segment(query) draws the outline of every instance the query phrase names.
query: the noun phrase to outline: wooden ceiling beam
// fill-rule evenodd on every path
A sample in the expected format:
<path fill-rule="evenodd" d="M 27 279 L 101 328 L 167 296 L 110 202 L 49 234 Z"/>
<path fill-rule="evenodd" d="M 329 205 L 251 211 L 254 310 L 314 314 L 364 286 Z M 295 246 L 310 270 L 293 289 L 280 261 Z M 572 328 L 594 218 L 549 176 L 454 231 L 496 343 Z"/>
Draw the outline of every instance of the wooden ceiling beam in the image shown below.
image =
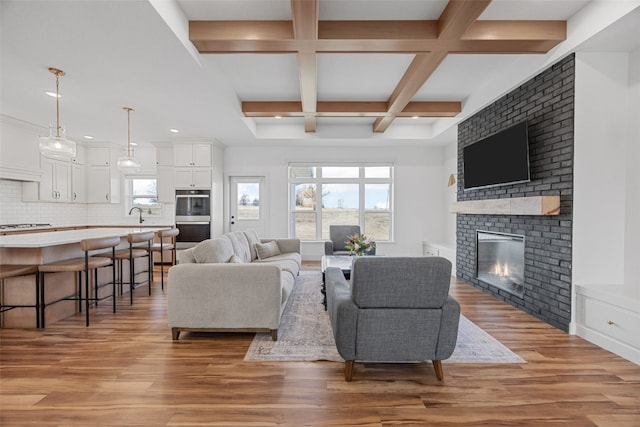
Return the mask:
<path fill-rule="evenodd" d="M 301 103 L 305 121 L 305 132 L 316 132 L 316 123 L 315 114 L 317 106 L 317 58 L 315 48 L 308 48 L 298 51 L 298 66 L 300 87 Z M 310 41 L 315 42 L 318 38 L 318 4 L 317 0 L 291 0 L 291 6 L 293 21 L 293 28 L 294 36 L 297 41 Z"/>
<path fill-rule="evenodd" d="M 426 54 L 420 54 L 416 56 L 389 98 L 389 105 L 388 114 L 374 122 L 373 131 L 378 133 L 386 131 L 395 118 L 397 113 L 403 110 L 435 70 L 447 56 L 448 50 L 437 50 Z M 450 0 L 438 20 L 438 40 L 458 40 L 477 19 L 492 0 L 476 0 L 472 1 L 458 0 Z"/>
<path fill-rule="evenodd" d="M 443 50 L 458 53 L 544 53 L 566 39 L 566 21 L 477 21 L 470 25 L 460 39 L 442 40 L 437 39 L 437 21 L 319 21 L 318 26 L 318 36 L 316 40 L 294 39 L 293 23 L 289 21 L 269 21 L 258 25 L 251 21 L 190 21 L 190 39 L 200 53 L 261 53 L 313 51 L 320 53 L 416 53 Z"/>
<path fill-rule="evenodd" d="M 384 101 L 345 102 L 341 101 L 319 101 L 317 105 L 316 117 L 381 117 L 387 114 L 388 103 Z M 248 101 L 242 103 L 243 114 L 248 117 L 306 117 L 303 111 L 301 102 L 293 101 L 279 101 L 275 102 L 265 101 Z M 450 102 L 430 101 L 428 102 L 411 102 L 396 116 L 407 117 L 452 117 L 461 112 L 461 102 Z"/>

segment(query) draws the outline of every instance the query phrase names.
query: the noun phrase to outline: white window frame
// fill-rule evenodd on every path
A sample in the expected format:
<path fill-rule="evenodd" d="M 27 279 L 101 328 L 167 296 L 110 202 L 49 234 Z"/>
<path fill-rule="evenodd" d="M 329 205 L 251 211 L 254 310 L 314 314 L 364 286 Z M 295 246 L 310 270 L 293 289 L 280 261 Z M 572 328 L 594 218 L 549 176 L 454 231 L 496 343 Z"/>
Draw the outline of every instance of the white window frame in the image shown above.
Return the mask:
<path fill-rule="evenodd" d="M 154 175 L 136 175 L 134 176 L 126 176 L 125 183 L 125 215 L 129 216 L 128 215 L 129 211 L 134 206 L 133 181 L 136 180 L 156 180 L 156 189 L 158 190 L 157 184 L 158 178 Z M 144 212 L 144 217 L 161 217 L 163 214 L 163 204 L 159 202 L 158 203 L 159 208 L 156 211 L 156 213 L 152 213 Z M 153 195 L 147 195 L 150 197 L 154 197 L 158 199 L 158 194 Z M 142 197 L 138 195 L 137 197 Z"/>
<path fill-rule="evenodd" d="M 289 236 L 295 237 L 295 227 L 296 201 L 295 186 L 301 184 L 315 184 L 317 197 L 315 210 L 316 222 L 315 242 L 324 240 L 322 236 L 322 184 L 359 184 L 359 205 L 358 209 L 359 219 L 359 224 L 364 233 L 368 233 L 365 227 L 365 213 L 370 212 L 379 212 L 381 210 L 365 209 L 365 184 L 389 184 L 389 209 L 382 212 L 389 212 L 389 241 L 393 241 L 394 229 L 394 212 L 393 208 L 394 190 L 394 163 L 290 163 L 288 169 L 289 193 Z M 359 176 L 355 178 L 323 178 L 322 173 L 322 167 L 359 167 Z M 366 167 L 388 167 L 391 175 L 387 178 L 365 178 L 365 171 Z M 316 168 L 316 176 L 309 178 L 299 178 L 291 176 L 291 168 Z M 387 241 L 382 238 L 377 241 Z"/>

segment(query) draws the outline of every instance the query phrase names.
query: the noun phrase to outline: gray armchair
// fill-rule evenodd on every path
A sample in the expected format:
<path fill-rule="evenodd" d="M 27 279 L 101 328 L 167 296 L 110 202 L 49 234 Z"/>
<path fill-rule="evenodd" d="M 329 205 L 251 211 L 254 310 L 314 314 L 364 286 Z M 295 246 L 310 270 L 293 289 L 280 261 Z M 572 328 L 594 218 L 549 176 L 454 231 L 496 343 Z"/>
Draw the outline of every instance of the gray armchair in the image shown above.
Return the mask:
<path fill-rule="evenodd" d="M 353 264 L 350 287 L 341 270 L 336 268 L 327 268 L 325 275 L 327 291 L 327 306 L 338 351 L 345 360 L 345 380 L 351 381 L 354 361 L 385 362 L 418 362 L 432 360 L 438 381 L 444 378 L 441 361 L 449 358 L 455 349 L 460 315 L 460 306 L 454 298 L 448 295 L 451 276 L 451 263 L 443 257 L 356 257 Z"/>
<path fill-rule="evenodd" d="M 330 240 L 324 242 L 325 248 L 325 255 L 349 255 L 349 251 L 345 246 L 346 240 L 352 235 L 361 233 L 359 225 L 330 225 L 329 228 Z M 375 247 L 366 253 L 369 255 L 375 255 Z"/>

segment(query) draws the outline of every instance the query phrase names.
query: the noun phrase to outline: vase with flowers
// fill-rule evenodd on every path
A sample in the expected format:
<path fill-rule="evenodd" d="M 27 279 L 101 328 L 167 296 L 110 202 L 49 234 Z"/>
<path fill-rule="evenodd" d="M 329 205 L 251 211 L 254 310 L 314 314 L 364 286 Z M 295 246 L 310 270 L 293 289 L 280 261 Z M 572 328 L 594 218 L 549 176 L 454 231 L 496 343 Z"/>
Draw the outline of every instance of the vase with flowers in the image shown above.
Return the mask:
<path fill-rule="evenodd" d="M 372 251 L 375 247 L 375 242 L 368 237 L 363 233 L 359 234 L 355 234 L 349 237 L 345 242 L 345 248 L 349 250 L 349 254 L 352 255 L 360 256 Z"/>

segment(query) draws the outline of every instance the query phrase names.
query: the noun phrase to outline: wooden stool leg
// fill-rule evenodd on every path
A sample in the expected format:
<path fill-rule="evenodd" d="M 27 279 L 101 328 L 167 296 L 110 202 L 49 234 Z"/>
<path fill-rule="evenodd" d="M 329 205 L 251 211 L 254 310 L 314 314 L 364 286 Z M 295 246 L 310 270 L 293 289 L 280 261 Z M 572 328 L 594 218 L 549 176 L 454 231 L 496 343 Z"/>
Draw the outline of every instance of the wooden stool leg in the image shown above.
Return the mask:
<path fill-rule="evenodd" d="M 164 266 L 163 253 L 162 242 L 161 244 L 161 248 L 160 252 L 161 260 L 161 289 L 164 290 Z"/>

